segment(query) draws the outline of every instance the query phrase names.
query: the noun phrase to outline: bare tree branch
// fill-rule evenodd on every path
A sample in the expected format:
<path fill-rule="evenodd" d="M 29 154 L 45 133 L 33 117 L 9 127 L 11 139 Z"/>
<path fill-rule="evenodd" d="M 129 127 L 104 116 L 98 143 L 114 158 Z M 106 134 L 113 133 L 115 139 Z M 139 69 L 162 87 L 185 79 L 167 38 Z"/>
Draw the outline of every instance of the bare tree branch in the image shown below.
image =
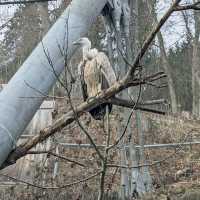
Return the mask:
<path fill-rule="evenodd" d="M 69 187 L 85 182 L 94 178 L 95 178 L 95 177 L 100 175 L 101 171 L 100 171 L 96 172 L 96 173 L 81 180 L 76 181 L 71 183 L 56 187 L 50 187 L 46 186 L 46 187 L 34 184 L 20 179 L 10 176 L 9 175 L 0 173 L 0 176 L 5 177 L 14 181 L 22 183 L 27 185 L 33 187 L 45 190 L 53 190 L 64 189 L 68 187 Z"/>
<path fill-rule="evenodd" d="M 57 154 L 52 152 L 53 151 L 28 151 L 27 154 L 44 154 L 51 155 L 58 158 L 66 161 L 69 162 L 73 163 L 82 167 L 86 167 L 86 165 L 77 161 L 71 159 L 64 156 L 60 155 Z"/>

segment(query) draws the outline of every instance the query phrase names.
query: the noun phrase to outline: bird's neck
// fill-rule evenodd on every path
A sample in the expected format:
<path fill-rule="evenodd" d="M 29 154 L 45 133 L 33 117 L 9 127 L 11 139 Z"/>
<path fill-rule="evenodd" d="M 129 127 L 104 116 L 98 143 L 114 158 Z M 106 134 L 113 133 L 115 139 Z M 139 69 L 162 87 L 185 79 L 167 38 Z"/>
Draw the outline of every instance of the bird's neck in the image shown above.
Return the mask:
<path fill-rule="evenodd" d="M 83 61 L 91 60 L 97 56 L 98 52 L 98 50 L 94 48 L 94 49 L 89 48 L 85 48 L 84 50 L 83 48 Z"/>

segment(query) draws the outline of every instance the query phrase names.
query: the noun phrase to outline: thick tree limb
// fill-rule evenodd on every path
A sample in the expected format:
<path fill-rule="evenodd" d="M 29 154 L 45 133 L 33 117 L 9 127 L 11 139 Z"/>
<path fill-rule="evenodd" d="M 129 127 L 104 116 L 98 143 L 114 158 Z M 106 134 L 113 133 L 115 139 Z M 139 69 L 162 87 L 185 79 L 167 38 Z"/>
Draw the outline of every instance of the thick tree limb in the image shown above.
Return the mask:
<path fill-rule="evenodd" d="M 114 98 L 112 98 L 108 100 L 108 102 L 114 105 L 125 107 L 129 108 L 133 108 L 135 105 L 135 103 L 134 102 L 122 99 Z M 142 107 L 142 105 L 136 105 L 135 110 L 139 110 L 153 113 L 158 114 L 165 115 L 165 112 L 149 108 Z"/>

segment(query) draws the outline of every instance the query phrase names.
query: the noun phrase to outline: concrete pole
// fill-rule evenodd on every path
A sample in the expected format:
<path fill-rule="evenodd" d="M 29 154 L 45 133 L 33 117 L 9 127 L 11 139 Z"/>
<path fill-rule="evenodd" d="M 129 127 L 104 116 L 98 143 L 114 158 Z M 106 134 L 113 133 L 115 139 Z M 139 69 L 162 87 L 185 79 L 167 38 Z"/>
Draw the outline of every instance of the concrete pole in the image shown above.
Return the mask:
<path fill-rule="evenodd" d="M 35 49 L 23 64 L 18 71 L 9 82 L 8 84 L 0 94 L 0 167 L 14 147 L 18 139 L 28 124 L 43 101 L 45 97 L 39 98 L 25 98 L 28 97 L 41 97 L 42 95 L 38 93 L 38 91 L 47 95 L 52 86 L 56 81 L 56 77 L 44 51 L 44 47 L 50 57 L 56 73 L 60 75 L 64 68 L 64 57 L 62 54 L 60 49 L 64 49 L 65 54 L 67 50 L 68 59 L 71 57 L 75 49 L 72 43 L 79 38 L 87 33 L 88 30 L 106 4 L 107 0 L 73 0 L 69 7 L 68 7 L 42 40 L 43 44 L 40 42 Z"/>

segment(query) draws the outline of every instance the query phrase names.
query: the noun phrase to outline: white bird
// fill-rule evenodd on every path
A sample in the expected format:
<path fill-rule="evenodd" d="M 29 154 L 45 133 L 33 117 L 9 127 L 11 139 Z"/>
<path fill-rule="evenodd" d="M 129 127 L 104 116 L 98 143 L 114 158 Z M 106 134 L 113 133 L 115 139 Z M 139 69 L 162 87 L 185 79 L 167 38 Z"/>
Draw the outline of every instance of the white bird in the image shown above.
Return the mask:
<path fill-rule="evenodd" d="M 74 45 L 78 45 L 82 48 L 83 59 L 80 63 L 78 67 L 78 72 L 80 76 L 81 80 L 82 91 L 84 100 L 97 96 L 99 92 L 100 92 L 104 89 L 106 89 L 116 82 L 116 76 L 107 56 L 103 52 L 99 52 L 96 48 L 91 49 L 91 43 L 89 39 L 85 37 L 84 37 L 73 43 Z M 112 104 L 105 103 L 89 111 L 93 118 L 97 120 L 102 120 L 106 113 L 106 106 L 110 107 L 109 108 L 109 112 L 111 112 L 112 108 Z"/>

